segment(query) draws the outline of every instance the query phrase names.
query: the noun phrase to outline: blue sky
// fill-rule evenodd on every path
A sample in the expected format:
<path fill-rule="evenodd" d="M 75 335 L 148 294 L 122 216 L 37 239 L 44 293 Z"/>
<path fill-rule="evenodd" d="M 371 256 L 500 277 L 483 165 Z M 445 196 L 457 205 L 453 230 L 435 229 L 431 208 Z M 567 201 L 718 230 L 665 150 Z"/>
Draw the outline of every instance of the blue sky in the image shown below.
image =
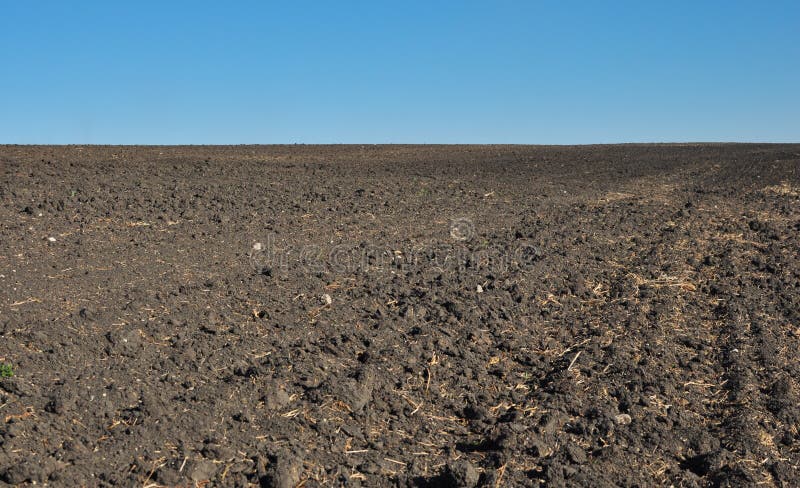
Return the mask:
<path fill-rule="evenodd" d="M 556 144 L 661 141 L 800 141 L 800 1 L 787 1 L 457 1 L 344 1 L 210 2 L 8 1 L 0 8 L 0 143 L 221 144 L 234 143 L 513 143 Z"/>

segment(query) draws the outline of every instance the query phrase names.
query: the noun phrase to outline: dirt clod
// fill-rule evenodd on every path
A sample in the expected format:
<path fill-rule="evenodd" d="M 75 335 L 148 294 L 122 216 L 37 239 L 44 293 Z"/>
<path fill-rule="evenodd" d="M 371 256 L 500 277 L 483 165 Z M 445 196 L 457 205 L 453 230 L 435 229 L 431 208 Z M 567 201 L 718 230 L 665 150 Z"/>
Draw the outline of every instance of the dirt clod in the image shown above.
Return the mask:
<path fill-rule="evenodd" d="M 301 479 L 303 464 L 302 459 L 296 457 L 296 453 L 282 452 L 276 456 L 274 460 L 271 464 L 266 475 L 262 481 L 262 486 L 270 488 L 295 488 Z"/>
<path fill-rule="evenodd" d="M 189 478 L 196 483 L 211 480 L 215 475 L 218 469 L 216 464 L 209 460 L 199 460 L 193 462 L 190 468 L 188 468 Z"/>
<path fill-rule="evenodd" d="M 446 486 L 470 488 L 474 488 L 479 484 L 480 474 L 471 462 L 464 460 L 459 460 L 448 463 L 442 485 Z"/>

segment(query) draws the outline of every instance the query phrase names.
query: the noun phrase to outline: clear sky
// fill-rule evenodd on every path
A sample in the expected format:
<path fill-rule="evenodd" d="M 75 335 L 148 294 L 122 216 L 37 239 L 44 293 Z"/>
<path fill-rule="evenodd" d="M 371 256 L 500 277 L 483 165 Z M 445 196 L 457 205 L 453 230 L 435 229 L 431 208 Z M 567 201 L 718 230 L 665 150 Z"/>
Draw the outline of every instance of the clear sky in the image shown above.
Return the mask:
<path fill-rule="evenodd" d="M 0 143 L 220 144 L 235 143 L 519 143 L 552 144 L 665 141 L 800 141 L 800 2 L 796 0 L 746 1 L 533 1 L 257 1 L 249 2 L 197 1 L 8 1 L 0 9 Z"/>

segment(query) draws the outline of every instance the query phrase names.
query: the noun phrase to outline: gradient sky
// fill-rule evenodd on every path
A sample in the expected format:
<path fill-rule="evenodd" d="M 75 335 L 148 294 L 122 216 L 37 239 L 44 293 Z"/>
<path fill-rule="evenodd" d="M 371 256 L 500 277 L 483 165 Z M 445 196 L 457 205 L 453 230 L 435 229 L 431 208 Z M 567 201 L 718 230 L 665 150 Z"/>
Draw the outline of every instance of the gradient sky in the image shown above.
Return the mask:
<path fill-rule="evenodd" d="M 0 10 L 0 143 L 197 144 L 258 143 L 517 143 L 556 144 L 664 141 L 741 141 L 800 142 L 800 1 L 785 1 L 437 1 L 219 2 L 6 1 Z"/>

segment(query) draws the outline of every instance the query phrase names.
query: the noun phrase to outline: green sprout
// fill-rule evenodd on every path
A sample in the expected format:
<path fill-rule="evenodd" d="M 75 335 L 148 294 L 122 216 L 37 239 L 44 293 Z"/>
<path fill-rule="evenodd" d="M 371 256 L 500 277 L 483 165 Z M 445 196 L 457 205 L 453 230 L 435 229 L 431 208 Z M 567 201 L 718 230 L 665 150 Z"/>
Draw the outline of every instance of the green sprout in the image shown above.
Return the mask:
<path fill-rule="evenodd" d="M 1 365 L 0 363 L 0 378 L 9 378 L 13 376 L 14 375 L 13 368 L 11 364 L 2 363 Z"/>

